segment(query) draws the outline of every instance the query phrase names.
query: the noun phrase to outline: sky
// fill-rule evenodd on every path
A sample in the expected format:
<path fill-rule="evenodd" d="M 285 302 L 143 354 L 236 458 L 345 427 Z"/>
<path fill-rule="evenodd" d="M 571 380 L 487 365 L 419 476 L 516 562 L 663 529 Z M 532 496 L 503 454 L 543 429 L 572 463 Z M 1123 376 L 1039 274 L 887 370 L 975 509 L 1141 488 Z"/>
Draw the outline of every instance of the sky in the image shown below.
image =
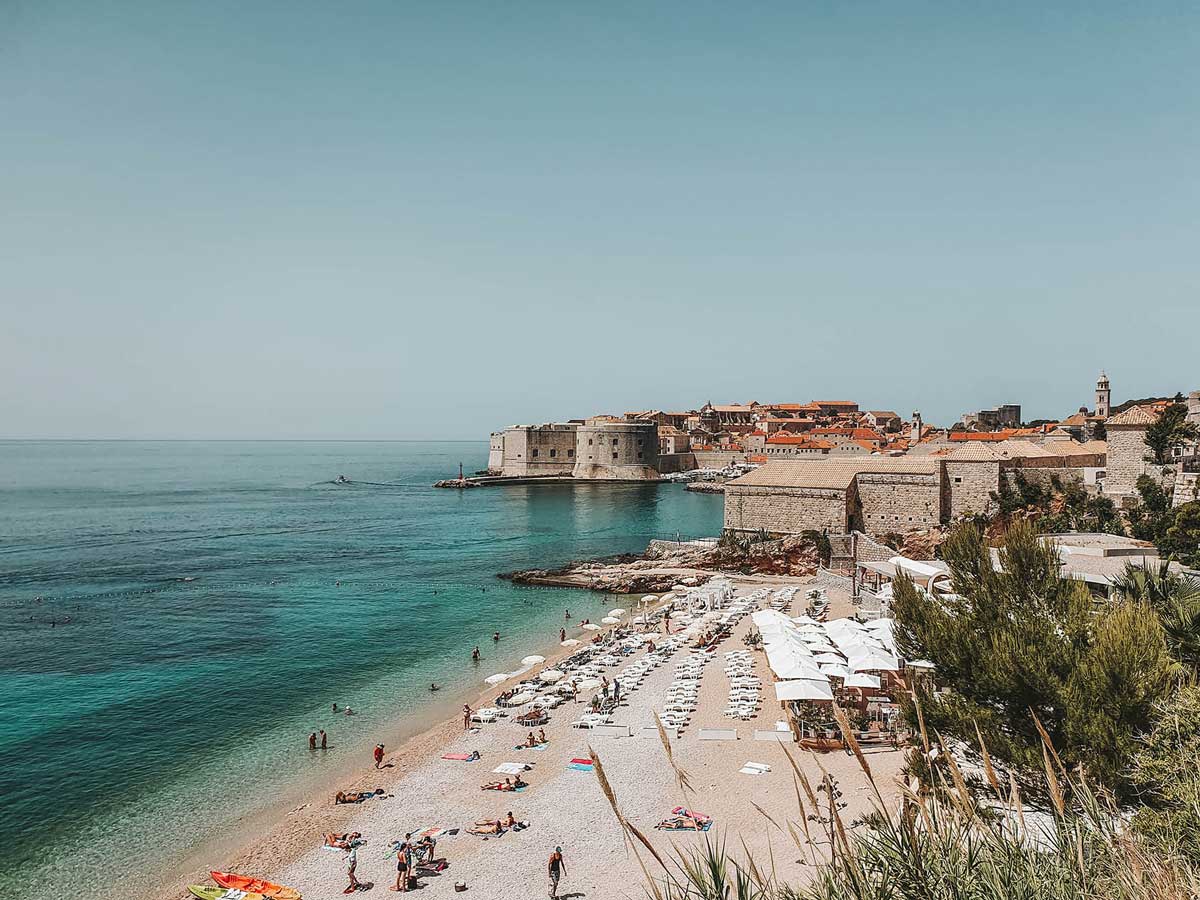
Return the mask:
<path fill-rule="evenodd" d="M 501 426 L 647 408 L 682 409 L 713 403 L 848 399 L 949 425 L 965 410 L 1020 402 L 1027 418 L 1064 416 L 1091 402 L 1097 372 L 1108 371 L 1115 400 L 1200 388 L 1200 7 L 1193 3 L 992 4 L 920 3 L 224 2 L 184 3 L 0 1 L 0 438 L 480 439 Z"/>

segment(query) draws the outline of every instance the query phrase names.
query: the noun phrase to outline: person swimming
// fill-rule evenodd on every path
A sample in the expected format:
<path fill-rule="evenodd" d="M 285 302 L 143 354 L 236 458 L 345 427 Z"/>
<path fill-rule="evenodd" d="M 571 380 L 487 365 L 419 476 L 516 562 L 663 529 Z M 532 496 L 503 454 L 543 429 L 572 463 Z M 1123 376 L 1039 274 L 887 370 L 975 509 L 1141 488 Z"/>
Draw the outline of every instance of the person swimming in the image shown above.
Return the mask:
<path fill-rule="evenodd" d="M 435 683 L 431 683 L 429 689 L 432 693 L 440 690 L 440 687 Z"/>

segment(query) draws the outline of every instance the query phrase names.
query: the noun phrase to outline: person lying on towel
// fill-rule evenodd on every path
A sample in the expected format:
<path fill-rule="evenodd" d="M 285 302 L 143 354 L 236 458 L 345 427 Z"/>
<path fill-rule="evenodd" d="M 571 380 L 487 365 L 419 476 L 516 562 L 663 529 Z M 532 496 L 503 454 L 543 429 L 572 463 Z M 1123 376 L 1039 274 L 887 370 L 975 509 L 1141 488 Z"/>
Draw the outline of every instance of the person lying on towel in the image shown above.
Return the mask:
<path fill-rule="evenodd" d="M 361 833 L 355 832 L 349 833 L 325 833 L 324 838 L 325 846 L 338 849 L 346 850 L 350 850 L 365 842 L 362 838 Z"/>
<path fill-rule="evenodd" d="M 500 821 L 477 821 L 473 828 L 468 829 L 468 833 L 479 835 L 497 835 L 502 834 L 504 830 Z"/>
<path fill-rule="evenodd" d="M 702 831 L 707 823 L 705 820 L 701 820 L 690 816 L 674 816 L 659 823 L 655 828 L 666 830 L 687 830 Z"/>
<path fill-rule="evenodd" d="M 335 797 L 335 805 L 342 804 L 347 804 L 360 803 L 368 799 L 384 796 L 385 791 L 381 787 L 373 791 L 361 792 L 346 792 L 338 791 Z"/>

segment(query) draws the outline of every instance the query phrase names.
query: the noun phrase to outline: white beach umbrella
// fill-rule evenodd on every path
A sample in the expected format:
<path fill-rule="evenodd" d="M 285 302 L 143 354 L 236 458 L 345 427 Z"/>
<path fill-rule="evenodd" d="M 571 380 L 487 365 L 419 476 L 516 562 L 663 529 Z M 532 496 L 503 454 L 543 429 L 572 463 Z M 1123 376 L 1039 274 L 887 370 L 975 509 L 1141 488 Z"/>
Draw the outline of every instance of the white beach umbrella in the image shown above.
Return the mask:
<path fill-rule="evenodd" d="M 852 673 L 845 679 L 844 684 L 846 687 L 869 688 L 879 689 L 881 682 L 879 676 L 872 675 L 864 673 Z"/>
<path fill-rule="evenodd" d="M 649 604 L 653 603 L 657 601 L 658 597 L 654 595 L 646 595 L 642 597 L 640 602 L 644 604 Z"/>
<path fill-rule="evenodd" d="M 577 687 L 582 691 L 590 690 L 600 687 L 601 683 L 599 679 L 591 678 L 587 678 L 577 682 Z"/>
<path fill-rule="evenodd" d="M 818 666 L 810 661 L 797 659 L 787 662 L 783 662 L 777 666 L 772 664 L 772 669 L 777 677 L 781 679 L 808 679 L 819 680 L 826 677 Z"/>
<path fill-rule="evenodd" d="M 845 679 L 851 675 L 850 671 L 845 664 L 840 664 L 822 663 L 819 667 L 821 672 L 828 677 L 833 677 Z"/>
<path fill-rule="evenodd" d="M 522 665 L 527 666 L 533 666 L 545 662 L 545 657 L 540 655 L 531 655 L 524 657 L 521 661 Z"/>
<path fill-rule="evenodd" d="M 561 647 L 573 647 L 581 645 L 583 643 L 579 640 L 574 638 L 569 638 L 559 643 Z"/>
<path fill-rule="evenodd" d="M 590 631 L 597 631 L 601 630 L 601 626 L 594 623 L 587 623 L 581 626 L 582 629 Z"/>
<path fill-rule="evenodd" d="M 541 682 L 548 684 L 553 684 L 560 680 L 564 677 L 564 673 L 561 671 L 553 669 L 549 669 L 541 672 L 538 677 Z"/>
<path fill-rule="evenodd" d="M 936 667 L 932 661 L 922 659 L 920 660 L 911 660 L 907 661 L 906 666 L 913 669 L 934 670 Z"/>
<path fill-rule="evenodd" d="M 622 608 L 614 608 L 609 611 L 608 615 L 612 617 L 619 617 L 624 616 L 627 612 L 627 610 Z"/>
<path fill-rule="evenodd" d="M 816 620 L 806 615 L 802 615 L 791 620 L 798 625 L 813 625 L 820 626 L 820 623 Z"/>
<path fill-rule="evenodd" d="M 837 653 L 818 653 L 814 658 L 819 666 L 824 662 L 832 666 L 845 666 L 847 661 L 843 659 Z"/>
<path fill-rule="evenodd" d="M 850 657 L 849 666 L 853 672 L 874 671 L 898 671 L 900 662 L 891 654 L 881 651 L 873 651 L 867 654 Z"/>
<path fill-rule="evenodd" d="M 484 680 L 486 684 L 495 685 L 507 680 L 512 676 L 506 673 L 498 673 L 488 677 Z"/>
<path fill-rule="evenodd" d="M 775 684 L 776 696 L 778 700 L 823 700 L 827 701 L 833 699 L 832 690 L 827 681 L 806 680 L 796 680 L 780 681 Z"/>
<path fill-rule="evenodd" d="M 620 624 L 620 619 L 612 616 L 606 616 L 601 619 L 601 623 L 608 625 L 613 625 Z"/>
<path fill-rule="evenodd" d="M 523 691 L 510 698 L 507 702 L 512 706 L 525 704 L 533 700 L 535 696 L 532 692 L 527 691 Z"/>

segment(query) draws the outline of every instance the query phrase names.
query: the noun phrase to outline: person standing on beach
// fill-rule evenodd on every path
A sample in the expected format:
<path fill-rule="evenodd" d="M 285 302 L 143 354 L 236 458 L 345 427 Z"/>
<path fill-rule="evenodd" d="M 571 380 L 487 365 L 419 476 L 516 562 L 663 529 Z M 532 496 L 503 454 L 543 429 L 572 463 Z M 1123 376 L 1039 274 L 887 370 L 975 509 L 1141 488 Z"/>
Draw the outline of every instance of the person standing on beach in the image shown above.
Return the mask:
<path fill-rule="evenodd" d="M 360 886 L 356 876 L 357 854 L 355 847 L 352 846 L 346 859 L 346 869 L 349 880 L 349 884 L 343 893 L 349 893 L 358 890 Z"/>
<path fill-rule="evenodd" d="M 556 900 L 559 882 L 562 876 L 566 874 L 565 863 L 563 858 L 561 846 L 556 846 L 554 852 L 550 855 L 548 863 L 549 893 L 550 900 Z"/>
<path fill-rule="evenodd" d="M 316 733 L 310 733 L 308 741 L 310 751 L 314 751 L 316 748 Z"/>
<path fill-rule="evenodd" d="M 566 635 L 565 628 L 560 628 L 560 642 L 566 641 Z"/>
<path fill-rule="evenodd" d="M 376 770 L 380 768 L 384 757 L 384 744 L 377 744 L 374 750 L 374 762 Z"/>
<path fill-rule="evenodd" d="M 327 750 L 327 737 L 326 733 L 323 729 L 319 731 L 320 741 L 320 750 Z"/>
<path fill-rule="evenodd" d="M 468 730 L 470 727 L 470 721 L 472 713 L 471 707 L 467 704 L 464 704 L 463 709 L 463 722 L 464 730 Z"/>

